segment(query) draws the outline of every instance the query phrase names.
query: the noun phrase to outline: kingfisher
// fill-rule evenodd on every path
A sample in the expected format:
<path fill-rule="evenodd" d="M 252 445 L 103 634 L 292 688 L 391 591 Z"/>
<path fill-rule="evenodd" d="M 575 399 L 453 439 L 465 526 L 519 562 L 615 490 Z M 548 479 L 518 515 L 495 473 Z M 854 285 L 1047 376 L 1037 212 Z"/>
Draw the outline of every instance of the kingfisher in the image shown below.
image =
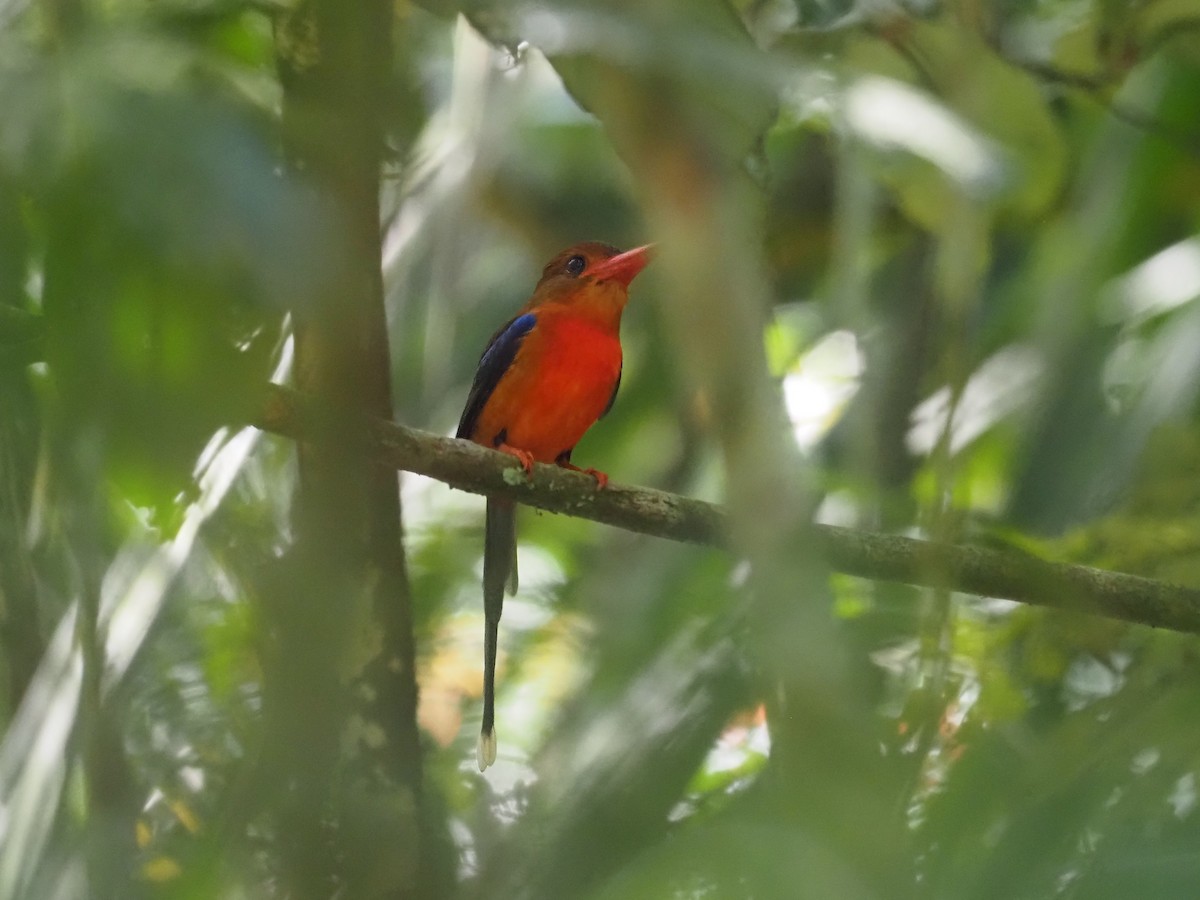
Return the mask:
<path fill-rule="evenodd" d="M 613 407 L 623 371 L 619 330 L 630 284 L 649 261 L 649 245 L 622 252 L 600 242 L 582 242 L 561 251 L 545 267 L 529 302 L 491 337 L 479 361 L 456 435 L 513 456 L 529 475 L 534 462 L 549 463 L 593 476 L 598 490 L 607 486 L 608 475 L 594 468 L 581 468 L 572 463 L 572 451 L 584 433 Z M 495 675 L 499 624 L 505 592 L 517 592 L 515 502 L 489 496 L 486 507 L 483 589 L 485 614 L 483 716 L 476 757 L 481 773 L 495 762 L 497 745 L 494 723 Z"/>

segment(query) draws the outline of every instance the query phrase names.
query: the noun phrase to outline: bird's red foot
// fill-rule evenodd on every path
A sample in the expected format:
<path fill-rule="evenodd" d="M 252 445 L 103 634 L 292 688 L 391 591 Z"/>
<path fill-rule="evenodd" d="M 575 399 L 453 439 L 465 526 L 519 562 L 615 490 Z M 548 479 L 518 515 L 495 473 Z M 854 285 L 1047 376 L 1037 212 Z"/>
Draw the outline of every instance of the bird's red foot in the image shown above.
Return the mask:
<path fill-rule="evenodd" d="M 605 472 L 592 468 L 581 468 L 569 462 L 560 462 L 557 464 L 564 468 L 592 476 L 597 481 L 597 490 L 602 490 L 606 488 L 609 478 Z"/>
<path fill-rule="evenodd" d="M 533 467 L 534 460 L 532 454 L 528 451 L 514 447 L 506 443 L 501 443 L 495 446 L 497 450 L 515 457 L 520 463 L 526 474 L 531 476 Z"/>

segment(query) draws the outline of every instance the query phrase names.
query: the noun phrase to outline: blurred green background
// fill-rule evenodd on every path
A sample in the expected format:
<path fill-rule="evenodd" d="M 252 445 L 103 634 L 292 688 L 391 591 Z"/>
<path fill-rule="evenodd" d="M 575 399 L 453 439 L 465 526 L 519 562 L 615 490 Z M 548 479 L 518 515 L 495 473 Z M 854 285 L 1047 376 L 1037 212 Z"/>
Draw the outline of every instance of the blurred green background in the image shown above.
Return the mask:
<path fill-rule="evenodd" d="M 1196 637 L 958 593 L 829 575 L 807 536 L 811 520 L 975 544 L 1200 586 L 1200 0 L 631 0 L 611 1 L 0 0 L 0 898 L 1194 898 L 1200 890 L 1200 670 Z M 671 543 L 531 510 L 521 516 L 521 588 L 501 622 L 498 765 L 482 776 L 473 763 L 480 708 L 482 499 L 412 475 L 400 478 L 404 541 L 388 538 L 390 475 L 362 482 L 363 456 L 324 454 L 307 519 L 294 442 L 251 429 L 269 380 L 306 379 L 294 362 L 297 327 L 360 366 L 329 393 L 416 427 L 451 434 L 486 338 L 526 300 L 546 258 L 576 240 L 659 244 L 659 258 L 635 283 L 624 324 L 625 369 L 619 402 L 574 454 L 615 479 L 721 502 L 730 510 L 729 552 Z"/>

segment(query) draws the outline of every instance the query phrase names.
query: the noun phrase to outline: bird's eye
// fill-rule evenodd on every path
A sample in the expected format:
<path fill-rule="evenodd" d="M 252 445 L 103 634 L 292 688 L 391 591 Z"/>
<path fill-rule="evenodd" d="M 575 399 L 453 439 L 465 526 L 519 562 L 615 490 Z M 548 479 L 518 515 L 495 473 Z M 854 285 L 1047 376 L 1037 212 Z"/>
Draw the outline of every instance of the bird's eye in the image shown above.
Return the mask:
<path fill-rule="evenodd" d="M 567 273 L 573 276 L 577 276 L 583 271 L 586 266 L 586 259 L 580 255 L 576 255 L 569 258 L 566 263 L 566 269 Z"/>

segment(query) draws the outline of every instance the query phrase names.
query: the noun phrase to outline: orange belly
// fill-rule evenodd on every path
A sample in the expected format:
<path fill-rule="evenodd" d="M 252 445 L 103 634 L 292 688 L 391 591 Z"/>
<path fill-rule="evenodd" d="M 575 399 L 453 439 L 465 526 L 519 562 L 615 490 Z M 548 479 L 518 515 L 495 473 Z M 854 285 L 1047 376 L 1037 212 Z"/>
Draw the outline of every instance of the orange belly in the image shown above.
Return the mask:
<path fill-rule="evenodd" d="M 502 432 L 508 445 L 530 452 L 538 462 L 552 462 L 576 443 L 606 409 L 620 374 L 622 357 L 618 336 L 587 321 L 558 317 L 539 325 L 540 334 L 531 334 L 519 351 L 512 365 L 482 411 L 475 433 L 476 441 L 494 446 Z"/>

